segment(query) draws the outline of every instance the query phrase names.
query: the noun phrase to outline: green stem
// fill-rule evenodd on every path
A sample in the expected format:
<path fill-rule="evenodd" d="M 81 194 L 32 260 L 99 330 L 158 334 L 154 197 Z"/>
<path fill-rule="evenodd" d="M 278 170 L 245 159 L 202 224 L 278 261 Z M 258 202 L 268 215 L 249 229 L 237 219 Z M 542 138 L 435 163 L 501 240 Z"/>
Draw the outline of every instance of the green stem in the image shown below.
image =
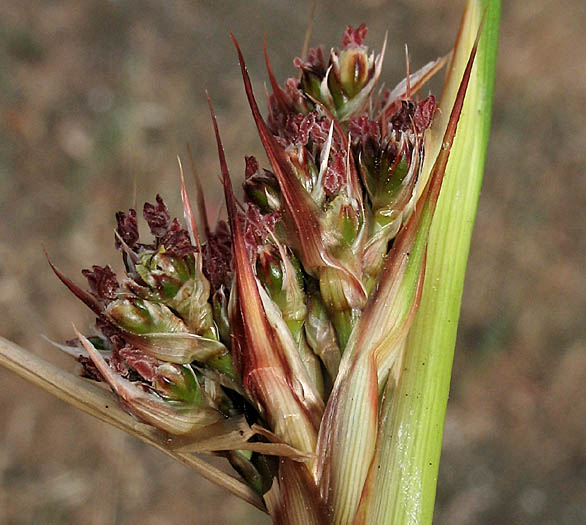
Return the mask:
<path fill-rule="evenodd" d="M 381 435 L 376 461 L 381 467 L 374 491 L 374 499 L 368 523 L 427 524 L 432 522 L 443 430 L 464 278 L 472 231 L 482 179 L 490 127 L 500 10 L 500 0 L 469 0 L 448 83 L 457 87 L 486 6 L 487 10 L 475 64 L 430 233 L 426 271 L 421 304 L 408 338 L 403 365 L 397 387 L 389 391 L 382 408 Z M 448 84 L 441 104 L 450 109 L 453 100 L 449 100 L 454 91 Z"/>

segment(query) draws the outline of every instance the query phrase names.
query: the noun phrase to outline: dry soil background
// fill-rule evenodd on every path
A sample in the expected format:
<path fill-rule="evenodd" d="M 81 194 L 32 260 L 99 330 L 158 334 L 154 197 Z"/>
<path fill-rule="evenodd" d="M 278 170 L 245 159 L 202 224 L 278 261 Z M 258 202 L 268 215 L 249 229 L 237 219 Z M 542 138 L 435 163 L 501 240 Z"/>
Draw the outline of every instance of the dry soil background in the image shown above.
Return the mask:
<path fill-rule="evenodd" d="M 191 142 L 213 206 L 219 199 L 214 187 L 218 170 L 203 90 L 211 91 L 233 174 L 243 173 L 243 155 L 262 152 L 244 97 L 229 29 L 235 32 L 247 57 L 258 94 L 266 77 L 261 60 L 263 34 L 267 35 L 274 67 L 280 79 L 292 73 L 292 58 L 299 53 L 311 2 L 260 1 L 6 0 L 0 3 L 0 334 L 66 367 L 70 364 L 39 337 L 42 333 L 57 341 L 71 338 L 71 322 L 87 327 L 93 317 L 59 284 L 42 257 L 41 242 L 64 272 L 77 277 L 81 268 L 118 260 L 113 247 L 113 212 L 131 206 L 135 176 L 139 203 L 161 192 L 176 212 L 180 211 L 175 154 L 185 155 L 185 142 Z M 571 525 L 585 523 L 586 364 L 584 256 L 586 133 L 586 4 L 581 0 L 504 2 L 492 140 L 467 279 L 440 473 L 436 522 L 440 524 L 545 523 Z M 0 370 L 0 524 L 262 523 L 261 514 L 128 437 L 59 402 L 4 370 Z M 389 44 L 383 76 L 392 85 L 403 73 L 403 43 L 408 42 L 414 67 L 450 50 L 463 2 L 334 0 L 319 2 L 312 43 L 337 44 L 346 24 L 369 24 L 368 44 L 379 47 L 388 29 Z"/>

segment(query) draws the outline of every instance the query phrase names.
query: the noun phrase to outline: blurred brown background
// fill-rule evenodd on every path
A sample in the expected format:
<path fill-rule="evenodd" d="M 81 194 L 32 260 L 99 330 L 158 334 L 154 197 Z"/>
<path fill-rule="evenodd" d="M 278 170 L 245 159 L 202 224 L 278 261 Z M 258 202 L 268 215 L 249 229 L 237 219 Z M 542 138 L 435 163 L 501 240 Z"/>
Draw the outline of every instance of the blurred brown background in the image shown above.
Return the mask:
<path fill-rule="evenodd" d="M 176 154 L 185 156 L 185 142 L 191 143 L 212 205 L 219 202 L 216 179 L 218 168 L 204 94 L 207 88 L 213 98 L 233 175 L 243 174 L 243 155 L 261 152 L 243 92 L 235 54 L 227 32 L 232 28 L 241 43 L 260 99 L 266 77 L 262 62 L 262 38 L 266 33 L 274 67 L 280 80 L 292 73 L 292 57 L 299 55 L 311 2 L 255 1 L 10 0 L 0 3 L 0 334 L 65 367 L 71 363 L 41 339 L 41 333 L 59 341 L 72 337 L 71 322 L 86 328 L 93 318 L 53 276 L 41 253 L 42 242 L 60 268 L 81 282 L 80 268 L 119 261 L 113 246 L 114 211 L 132 206 L 134 177 L 139 204 L 161 192 L 176 214 L 180 210 Z M 504 2 L 492 140 L 469 265 L 440 473 L 436 523 L 462 524 L 523 523 L 586 524 L 586 395 L 584 254 L 586 135 L 586 4 L 581 0 L 535 2 Z M 154 451 L 54 399 L 7 372 L 0 369 L 0 522 L 13 524 L 264 523 L 262 515 Z M 388 29 L 389 43 L 383 76 L 391 86 L 404 75 L 403 44 L 408 42 L 414 68 L 448 51 L 453 43 L 463 2 L 334 0 L 319 2 L 311 43 L 338 44 L 345 24 L 368 23 L 368 44 L 378 49 Z"/>

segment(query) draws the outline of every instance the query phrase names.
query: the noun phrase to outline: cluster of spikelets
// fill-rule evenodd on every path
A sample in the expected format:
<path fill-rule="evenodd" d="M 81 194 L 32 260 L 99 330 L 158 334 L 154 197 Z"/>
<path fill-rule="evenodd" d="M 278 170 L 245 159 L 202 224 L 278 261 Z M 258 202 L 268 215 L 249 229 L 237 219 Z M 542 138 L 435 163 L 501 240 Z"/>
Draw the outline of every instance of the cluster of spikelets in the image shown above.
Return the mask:
<path fill-rule="evenodd" d="M 249 103 L 271 167 L 262 170 L 254 157 L 246 157 L 243 203 L 234 196 L 213 112 L 228 219 L 212 227 L 208 224 L 199 182 L 198 209 L 193 213 L 181 174 L 185 224 L 172 219 L 160 195 L 142 211 L 153 238 L 148 244 L 139 240 L 136 210 L 117 213 L 116 246 L 122 253 L 127 275 L 119 279 L 109 266 L 83 270 L 90 291 L 83 291 L 53 267 L 58 276 L 97 316 L 97 336 L 79 338 L 67 343 L 82 365 L 83 376 L 108 383 L 123 404 L 137 418 L 178 439 L 186 450 L 205 439 L 218 445 L 212 451 L 227 458 L 245 481 L 261 496 L 275 521 L 290 523 L 348 523 L 368 516 L 370 488 L 376 483 L 375 458 L 381 394 L 390 393 L 399 375 L 404 343 L 417 308 L 423 280 L 427 236 L 466 87 L 465 74 L 444 138 L 444 145 L 429 171 L 423 171 L 426 133 L 436 114 L 435 98 L 417 95 L 424 82 L 443 65 L 443 59 L 430 63 L 391 89 L 377 87 L 385 48 L 377 57 L 365 47 L 366 26 L 345 29 L 341 49 L 333 49 L 326 58 L 322 48 L 311 49 L 305 59 L 294 59 L 298 75 L 279 86 L 266 59 L 271 88 L 266 122 L 259 112 L 240 50 L 236 44 Z"/>

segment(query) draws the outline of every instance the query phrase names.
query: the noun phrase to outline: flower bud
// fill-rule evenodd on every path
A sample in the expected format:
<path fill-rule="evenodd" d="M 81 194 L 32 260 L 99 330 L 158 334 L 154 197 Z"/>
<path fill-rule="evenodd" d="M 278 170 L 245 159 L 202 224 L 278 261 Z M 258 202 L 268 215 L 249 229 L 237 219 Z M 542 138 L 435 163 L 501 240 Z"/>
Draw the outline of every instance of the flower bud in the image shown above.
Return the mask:
<path fill-rule="evenodd" d="M 212 307 L 214 320 L 217 326 L 220 340 L 229 348 L 231 344 L 230 327 L 228 313 L 228 298 L 225 290 L 222 285 L 212 296 Z"/>
<path fill-rule="evenodd" d="M 165 301 L 173 298 L 177 293 L 183 284 L 189 279 L 193 277 L 193 269 L 194 265 L 192 256 L 180 258 L 171 256 L 165 252 L 164 246 L 155 252 L 147 251 L 141 253 L 139 261 L 135 266 L 135 271 L 143 282 L 145 283 L 147 288 L 142 287 L 142 294 L 147 298 Z M 140 295 L 141 288 L 137 287 L 136 290 Z"/>
<path fill-rule="evenodd" d="M 157 196 L 157 205 L 145 205 L 145 216 L 156 239 L 156 245 L 141 247 L 129 279 L 123 284 L 130 295 L 109 305 L 107 312 L 123 329 L 146 336 L 133 341 L 146 352 L 160 359 L 181 363 L 187 363 L 194 359 L 205 362 L 209 366 L 229 375 L 233 374 L 231 359 L 227 350 L 219 341 L 219 334 L 213 318 L 212 308 L 209 302 L 210 284 L 198 264 L 194 250 L 186 237 L 186 230 L 181 229 L 176 220 L 171 221 L 162 199 Z M 169 252 L 164 241 L 172 248 Z"/>
<path fill-rule="evenodd" d="M 257 271 L 257 275 L 260 280 L 273 300 L 280 307 L 285 304 L 286 300 L 284 296 L 283 285 L 283 269 L 278 254 L 274 254 L 276 250 L 267 245 L 259 253 L 256 266 Z"/>
<path fill-rule="evenodd" d="M 118 375 L 108 364 L 103 357 L 83 335 L 77 332 L 77 336 L 99 372 L 132 413 L 145 422 L 173 435 L 188 435 L 196 432 L 205 427 L 224 420 L 225 416 L 212 404 L 207 396 L 203 395 L 193 372 L 189 367 L 177 367 L 165 364 L 158 367 L 155 372 L 154 387 L 150 387 L 140 381 L 132 382 Z"/>
<path fill-rule="evenodd" d="M 303 281 L 299 264 L 297 260 L 293 254 L 286 254 L 284 249 L 281 254 L 276 247 L 267 244 L 259 253 L 256 266 L 258 278 L 264 286 L 271 298 L 280 309 L 283 317 L 296 341 L 298 341 L 306 310 L 304 300 Z"/>
<path fill-rule="evenodd" d="M 272 480 L 263 479 L 263 477 L 254 465 L 252 461 L 253 454 L 248 451 L 237 450 L 233 451 L 228 451 L 223 453 L 226 457 L 232 466 L 253 489 L 261 496 L 270 488 L 269 484 Z"/>
<path fill-rule="evenodd" d="M 340 84 L 344 92 L 343 96 L 349 99 L 355 96 L 366 84 L 374 72 L 374 54 L 368 55 L 368 48 L 362 44 L 362 43 L 368 31 L 364 23 L 359 28 L 354 29 L 350 26 L 348 26 L 342 40 L 344 49 L 340 51 L 332 53 L 331 61 L 332 59 L 334 78 L 330 77 L 330 87 L 334 79 Z M 337 91 L 335 88 L 331 91 L 335 98 L 334 92 Z"/>
<path fill-rule="evenodd" d="M 336 240 L 334 253 L 342 259 L 344 258 L 344 252 L 351 251 L 354 244 L 360 234 L 364 221 L 362 214 L 350 203 L 348 198 L 341 194 L 332 200 L 325 213 L 325 229 Z"/>
<path fill-rule="evenodd" d="M 210 288 L 209 281 L 203 277 L 199 279 L 193 279 L 185 283 L 173 298 L 165 303 L 172 309 L 179 313 L 189 330 L 197 334 L 207 337 L 212 337 L 217 339 L 217 328 L 214 323 L 211 305 L 209 304 L 208 300 L 210 293 Z"/>
<path fill-rule="evenodd" d="M 155 369 L 155 376 L 152 382 L 153 389 L 165 399 L 171 401 L 177 401 L 196 406 L 202 405 L 205 401 L 204 394 L 193 370 L 189 365 L 178 365 L 170 363 L 162 363 Z"/>
<path fill-rule="evenodd" d="M 277 180 L 271 172 L 267 170 L 259 170 L 257 160 L 253 157 L 246 157 L 246 164 L 245 181 L 242 185 L 247 198 L 252 202 L 258 206 L 262 213 L 270 213 L 281 209 L 281 196 L 279 186 Z"/>
<path fill-rule="evenodd" d="M 360 252 L 365 230 L 364 225 L 364 216 L 352 206 L 346 195 L 340 194 L 330 202 L 324 218 L 325 229 L 330 239 L 330 249 L 343 268 L 336 266 L 324 266 L 319 269 L 319 284 L 321 296 L 332 318 L 339 340 L 340 347 L 344 347 L 352 329 L 355 318 L 353 311 L 364 306 L 367 297 L 361 281 L 353 277 L 362 275 Z"/>
<path fill-rule="evenodd" d="M 381 140 L 371 133 L 363 134 L 356 140 L 359 151 L 359 166 L 362 177 L 366 184 L 372 206 L 373 219 L 370 226 L 369 237 L 363 255 L 363 269 L 367 277 L 367 290 L 372 289 L 382 268 L 384 258 L 388 250 L 388 243 L 395 237 L 413 209 L 418 181 L 423 159 L 423 126 L 428 125 L 428 117 L 434 102 L 426 100 L 416 105 L 410 101 L 402 101 L 387 125 L 385 138 Z M 356 127 L 364 127 L 364 123 L 355 122 Z"/>
<path fill-rule="evenodd" d="M 175 402 L 199 408 L 212 407 L 227 415 L 232 411 L 232 403 L 217 382 L 203 375 L 199 371 L 195 371 L 191 365 L 179 365 L 171 363 L 161 363 L 155 370 L 152 386 L 157 393 L 167 401 Z"/>
<path fill-rule="evenodd" d="M 304 325 L 306 338 L 309 345 L 315 354 L 319 356 L 329 374 L 331 380 L 333 381 L 337 375 L 340 362 L 341 354 L 337 341 L 336 334 L 325 307 L 319 295 L 315 293 L 310 296 L 307 310 L 306 321 Z"/>
<path fill-rule="evenodd" d="M 311 99 L 319 101 L 340 121 L 346 121 L 363 111 L 381 71 L 384 51 L 375 59 L 374 53 L 369 53 L 368 48 L 362 44 L 368 30 L 364 24 L 356 29 L 348 26 L 342 39 L 343 49 L 333 49 L 330 54 L 329 63 L 325 63 L 321 49 L 311 50 L 307 60 L 296 59 L 295 64 L 302 72 L 299 88 Z"/>
<path fill-rule="evenodd" d="M 114 320 L 119 327 L 131 334 L 141 335 L 146 334 L 177 333 L 187 333 L 188 330 L 184 322 L 171 311 L 168 307 L 163 304 L 141 299 L 136 297 L 119 299 L 110 303 L 105 310 L 106 314 Z"/>
<path fill-rule="evenodd" d="M 121 327 L 136 334 L 142 334 L 168 332 L 188 332 L 187 328 L 181 319 L 176 316 L 169 308 L 162 304 L 136 298 L 116 300 L 110 303 L 106 309 L 106 311 L 117 323 Z"/>
<path fill-rule="evenodd" d="M 128 298 L 113 301 L 106 309 L 104 314 L 119 326 L 125 339 L 149 355 L 161 360 L 179 364 L 186 364 L 195 361 L 212 367 L 231 376 L 233 375 L 231 359 L 228 351 L 224 345 L 217 340 L 215 332 L 211 331 L 201 335 L 192 333 L 181 319 L 177 316 L 165 305 L 135 298 Z"/>

